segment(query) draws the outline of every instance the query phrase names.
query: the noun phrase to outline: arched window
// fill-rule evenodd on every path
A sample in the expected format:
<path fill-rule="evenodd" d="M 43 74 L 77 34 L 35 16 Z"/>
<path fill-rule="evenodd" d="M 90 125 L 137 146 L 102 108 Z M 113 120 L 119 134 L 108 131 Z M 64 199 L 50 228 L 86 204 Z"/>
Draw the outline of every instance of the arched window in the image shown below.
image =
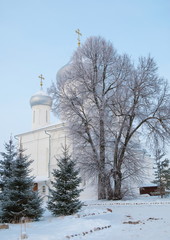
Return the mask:
<path fill-rule="evenodd" d="M 42 186 L 42 192 L 45 193 L 46 191 L 46 187 L 44 186 Z"/>
<path fill-rule="evenodd" d="M 46 109 L 46 124 L 48 121 L 48 111 Z"/>
<path fill-rule="evenodd" d="M 38 191 L 38 183 L 34 183 L 33 187 L 33 191 Z"/>
<path fill-rule="evenodd" d="M 33 112 L 33 123 L 35 123 L 35 109 Z"/>

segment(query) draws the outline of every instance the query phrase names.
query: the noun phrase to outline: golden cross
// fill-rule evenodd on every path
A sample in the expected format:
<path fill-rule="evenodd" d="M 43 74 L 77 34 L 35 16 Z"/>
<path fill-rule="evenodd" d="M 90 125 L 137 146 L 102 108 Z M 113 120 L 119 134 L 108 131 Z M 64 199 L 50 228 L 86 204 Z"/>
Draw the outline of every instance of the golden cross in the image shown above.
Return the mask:
<path fill-rule="evenodd" d="M 42 74 L 39 76 L 37 76 L 41 79 L 40 84 L 42 90 L 43 83 L 42 80 L 44 80 L 45 79 Z"/>
<path fill-rule="evenodd" d="M 82 35 L 79 29 L 78 29 L 74 32 L 76 32 L 78 36 L 77 41 L 78 39 L 78 45 L 80 48 L 80 36 L 82 36 Z"/>

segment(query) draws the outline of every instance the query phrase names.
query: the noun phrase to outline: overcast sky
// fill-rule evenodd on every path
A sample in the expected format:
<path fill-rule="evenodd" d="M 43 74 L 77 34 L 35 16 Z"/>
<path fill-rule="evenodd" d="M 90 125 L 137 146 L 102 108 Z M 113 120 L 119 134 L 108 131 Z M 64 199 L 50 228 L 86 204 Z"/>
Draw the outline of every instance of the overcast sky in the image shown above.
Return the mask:
<path fill-rule="evenodd" d="M 31 109 L 29 103 L 30 97 L 40 89 L 38 76 L 42 73 L 45 77 L 44 90 L 46 90 L 56 78 L 57 71 L 68 62 L 74 51 L 77 47 L 77 37 L 75 31 L 78 27 L 83 35 L 81 39 L 82 43 L 90 36 L 101 36 L 111 41 L 119 53 L 128 53 L 134 61 L 137 61 L 138 57 L 151 55 L 157 63 L 159 68 L 159 74 L 170 81 L 170 0 L 64 0 L 0 0 L 0 84 L 0 108 L 1 112 L 0 125 L 0 151 L 2 151 L 4 142 L 8 141 L 11 134 L 16 135 L 31 130 Z M 55 118 L 51 119 L 54 123 Z"/>

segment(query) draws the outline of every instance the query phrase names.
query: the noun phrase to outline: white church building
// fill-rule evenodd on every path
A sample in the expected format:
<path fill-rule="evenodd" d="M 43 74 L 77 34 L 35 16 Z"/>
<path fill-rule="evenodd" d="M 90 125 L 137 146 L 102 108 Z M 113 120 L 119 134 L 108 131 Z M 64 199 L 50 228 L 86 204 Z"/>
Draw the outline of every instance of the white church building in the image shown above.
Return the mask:
<path fill-rule="evenodd" d="M 48 186 L 50 185 L 51 173 L 53 169 L 57 167 L 57 163 L 56 159 L 62 155 L 62 146 L 64 146 L 67 133 L 66 132 L 66 128 L 63 123 L 61 123 L 50 125 L 50 115 L 52 103 L 52 98 L 43 91 L 41 85 L 41 90 L 33 95 L 30 100 L 30 104 L 32 109 L 32 130 L 24 133 L 19 134 L 15 137 L 17 137 L 20 145 L 21 143 L 24 150 L 25 150 L 24 154 L 28 155 L 32 159 L 34 160 L 31 166 L 32 173 L 35 177 L 34 183 L 34 190 L 38 190 L 42 196 L 46 199 L 48 195 Z"/>

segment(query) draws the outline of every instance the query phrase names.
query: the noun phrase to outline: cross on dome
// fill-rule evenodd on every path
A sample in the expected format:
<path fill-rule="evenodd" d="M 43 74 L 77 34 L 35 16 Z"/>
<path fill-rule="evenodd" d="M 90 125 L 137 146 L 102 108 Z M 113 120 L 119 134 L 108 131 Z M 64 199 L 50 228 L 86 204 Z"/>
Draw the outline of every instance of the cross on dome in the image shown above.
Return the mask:
<path fill-rule="evenodd" d="M 41 79 L 40 81 L 40 85 L 42 91 L 43 82 L 41 81 L 45 79 L 42 74 L 39 76 L 37 77 Z"/>
<path fill-rule="evenodd" d="M 80 36 L 82 36 L 82 35 L 79 29 L 78 29 L 74 32 L 76 32 L 78 36 L 77 41 L 78 39 L 78 45 L 80 48 L 80 43 L 81 45 L 80 40 Z"/>

